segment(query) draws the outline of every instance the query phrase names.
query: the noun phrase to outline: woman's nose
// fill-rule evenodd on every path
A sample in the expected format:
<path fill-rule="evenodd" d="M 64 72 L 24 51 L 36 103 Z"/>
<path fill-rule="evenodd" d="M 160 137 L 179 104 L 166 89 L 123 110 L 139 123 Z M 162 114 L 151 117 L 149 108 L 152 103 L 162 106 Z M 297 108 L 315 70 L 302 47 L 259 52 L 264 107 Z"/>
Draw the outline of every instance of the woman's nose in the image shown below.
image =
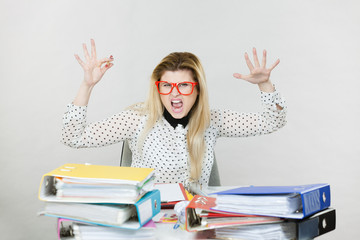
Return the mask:
<path fill-rule="evenodd" d="M 171 95 L 176 96 L 178 96 L 180 94 L 176 86 L 174 86 L 174 88 L 172 90 Z"/>

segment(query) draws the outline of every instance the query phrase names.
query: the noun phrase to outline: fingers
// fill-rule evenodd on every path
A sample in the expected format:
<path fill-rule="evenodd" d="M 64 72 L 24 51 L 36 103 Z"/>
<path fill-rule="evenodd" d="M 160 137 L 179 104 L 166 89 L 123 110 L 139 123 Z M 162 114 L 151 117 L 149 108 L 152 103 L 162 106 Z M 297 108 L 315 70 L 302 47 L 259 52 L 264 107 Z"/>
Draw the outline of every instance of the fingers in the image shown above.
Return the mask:
<path fill-rule="evenodd" d="M 88 51 L 85 43 L 82 44 L 83 46 L 84 55 L 87 61 L 88 60 L 90 59 L 89 52 Z"/>
<path fill-rule="evenodd" d="M 111 64 L 114 65 L 110 62 L 114 61 L 114 59 L 112 55 L 108 58 L 104 58 L 99 61 L 99 66 L 103 65 L 105 62 L 106 64 L 107 65 Z"/>
<path fill-rule="evenodd" d="M 74 55 L 79 64 L 83 67 L 84 67 L 84 63 L 76 53 L 75 55 Z"/>
<path fill-rule="evenodd" d="M 256 48 L 253 48 L 253 53 L 254 63 L 256 67 L 260 67 L 260 66 L 257 54 Z"/>
<path fill-rule="evenodd" d="M 92 70 L 96 68 L 100 68 L 101 72 L 104 73 L 110 68 L 113 66 L 112 60 L 113 61 L 115 60 L 114 59 L 112 55 L 108 58 L 104 58 L 100 60 L 97 60 L 96 47 L 95 42 L 92 38 L 91 41 L 91 57 L 85 43 L 82 44 L 85 58 L 83 62 L 77 54 L 74 55 L 76 59 L 83 68 L 83 69 Z"/>
<path fill-rule="evenodd" d="M 115 64 L 112 63 L 108 63 L 103 67 L 101 69 L 102 74 L 103 74 Z"/>
<path fill-rule="evenodd" d="M 267 55 L 267 51 L 265 50 L 263 50 L 263 53 L 261 66 L 260 67 L 259 60 L 257 54 L 256 48 L 253 48 L 253 51 L 254 65 L 251 62 L 247 53 L 245 53 L 245 57 L 246 63 L 250 70 L 251 72 L 254 68 L 266 68 L 267 60 L 266 61 Z M 269 70 L 271 71 L 272 70 L 280 63 L 280 60 L 278 58 L 274 64 L 270 66 Z M 253 66 L 255 65 L 255 67 Z"/>
<path fill-rule="evenodd" d="M 234 73 L 233 76 L 234 77 L 238 79 L 247 80 L 248 78 L 248 76 L 247 75 L 243 75 L 238 73 Z"/>
<path fill-rule="evenodd" d="M 266 57 L 267 53 L 266 50 L 263 50 L 262 64 L 262 68 L 266 68 Z"/>
<path fill-rule="evenodd" d="M 91 54 L 93 59 L 96 59 L 96 48 L 94 39 L 91 39 Z"/>
<path fill-rule="evenodd" d="M 245 54 L 245 60 L 247 65 L 251 72 L 253 70 L 254 68 L 254 67 L 249 58 L 248 54 L 246 52 Z"/>
<path fill-rule="evenodd" d="M 280 62 L 280 59 L 277 59 L 275 63 L 269 68 L 271 72 Z"/>
<path fill-rule="evenodd" d="M 241 79 L 242 75 L 238 73 L 234 73 L 233 76 L 236 78 Z"/>

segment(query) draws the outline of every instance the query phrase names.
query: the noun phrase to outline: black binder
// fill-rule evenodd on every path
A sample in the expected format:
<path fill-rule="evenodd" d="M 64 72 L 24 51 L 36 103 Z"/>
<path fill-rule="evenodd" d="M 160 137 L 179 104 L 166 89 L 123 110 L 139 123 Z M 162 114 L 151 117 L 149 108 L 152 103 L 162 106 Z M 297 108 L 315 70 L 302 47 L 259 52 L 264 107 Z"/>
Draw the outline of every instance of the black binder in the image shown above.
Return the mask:
<path fill-rule="evenodd" d="M 257 239 L 259 238 L 266 239 L 265 233 L 271 229 L 271 227 L 276 226 L 271 231 L 278 231 L 277 234 L 282 236 L 287 239 L 306 240 L 310 240 L 327 233 L 335 229 L 336 225 L 336 214 L 335 209 L 329 208 L 308 217 L 300 220 L 290 219 L 285 219 L 285 221 L 277 223 L 270 223 L 259 225 L 250 225 L 219 228 L 215 229 L 216 237 L 222 238 L 233 239 Z M 272 239 L 274 239 L 272 234 Z"/>
<path fill-rule="evenodd" d="M 300 240 L 312 239 L 319 236 L 329 232 L 335 229 L 336 227 L 336 213 L 335 209 L 331 208 L 328 208 L 309 217 L 299 221 L 296 221 L 297 225 L 297 239 Z"/>

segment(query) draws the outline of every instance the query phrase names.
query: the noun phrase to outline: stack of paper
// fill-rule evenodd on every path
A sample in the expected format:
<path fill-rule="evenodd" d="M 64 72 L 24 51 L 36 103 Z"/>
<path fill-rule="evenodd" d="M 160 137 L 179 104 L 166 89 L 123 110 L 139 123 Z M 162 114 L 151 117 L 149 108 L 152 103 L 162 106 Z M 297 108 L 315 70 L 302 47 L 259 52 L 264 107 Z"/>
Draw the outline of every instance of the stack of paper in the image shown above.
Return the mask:
<path fill-rule="evenodd" d="M 335 219 L 336 221 L 335 209 L 329 208 L 304 219 L 298 220 L 289 220 L 289 219 L 279 223 L 275 223 L 259 225 L 249 225 L 221 228 L 214 229 L 216 238 L 225 239 L 236 239 L 257 240 L 261 239 L 270 240 L 276 240 L 280 239 L 285 240 L 291 240 L 295 239 L 300 240 L 309 240 L 329 232 L 335 229 Z"/>
<path fill-rule="evenodd" d="M 154 189 L 154 169 L 148 168 L 117 167 L 113 166 L 89 165 L 79 164 L 66 164 L 44 175 L 41 184 L 39 192 L 39 199 L 46 201 L 77 202 L 98 202 L 121 203 L 134 203 L 142 197 L 147 192 Z"/>
<path fill-rule="evenodd" d="M 208 229 L 212 229 L 243 225 L 254 225 L 261 224 L 278 222 L 282 222 L 284 220 L 277 217 L 273 217 L 253 215 L 232 213 L 214 210 L 213 209 L 216 205 L 216 198 L 202 196 L 196 195 L 190 202 L 187 206 L 185 212 L 185 226 L 186 230 L 191 231 L 200 231 Z"/>
<path fill-rule="evenodd" d="M 296 194 L 290 194 L 268 195 L 258 195 L 255 197 L 251 195 L 239 195 L 236 194 L 232 195 L 218 195 L 216 198 L 217 206 L 212 209 L 214 209 L 229 212 L 234 212 L 248 214 L 253 214 L 275 216 L 282 216 L 294 213 L 301 211 L 302 207 L 301 199 L 300 195 Z"/>
<path fill-rule="evenodd" d="M 232 239 L 260 240 L 261 239 L 272 240 L 270 239 L 277 240 L 279 239 L 284 240 L 294 240 L 296 235 L 296 223 L 276 223 L 278 224 L 272 223 L 274 224 L 252 225 L 247 225 L 238 227 L 220 228 L 216 229 L 216 234 L 215 232 L 217 238 Z"/>
<path fill-rule="evenodd" d="M 108 227 L 93 225 L 59 218 L 58 223 L 58 235 L 59 239 L 70 240 L 97 240 L 101 239 L 112 240 L 116 240 L 141 239 L 154 240 L 156 239 L 155 232 L 156 225 L 151 220 L 147 223 L 140 229 L 135 230 L 129 229 L 123 229 Z"/>
<path fill-rule="evenodd" d="M 234 188 L 219 192 L 213 192 L 207 196 L 196 195 L 186 208 L 185 212 L 186 216 L 185 228 L 189 231 L 200 231 L 208 229 L 215 229 L 217 238 L 233 239 L 310 239 L 335 229 L 335 210 L 329 208 L 330 204 L 330 186 L 327 184 L 310 184 L 312 185 L 290 186 L 266 186 L 258 187 L 254 186 Z"/>
<path fill-rule="evenodd" d="M 75 239 L 93 239 L 84 236 L 97 236 L 97 239 L 109 239 L 105 236 L 112 236 L 115 232 L 119 239 L 129 237 L 127 233 L 136 233 L 133 231 L 129 231 L 128 229 L 134 230 L 139 229 L 151 220 L 153 216 L 160 212 L 161 201 L 159 191 L 154 189 L 154 169 L 92 165 L 76 164 L 66 164 L 44 175 L 41 182 L 39 192 L 39 199 L 45 201 L 45 206 L 41 214 L 48 216 L 75 221 L 76 223 L 70 225 L 72 230 L 73 236 L 79 236 Z M 99 235 L 105 229 L 104 236 L 100 237 L 96 233 L 99 228 Z M 139 231 L 139 237 L 148 235 L 141 235 Z"/>
<path fill-rule="evenodd" d="M 99 204 L 83 203 L 67 203 L 51 202 L 47 202 L 45 205 L 44 211 L 47 215 L 60 216 L 64 218 L 73 219 L 77 219 L 88 222 L 95 222 L 106 225 L 120 226 L 127 221 L 132 217 L 136 215 L 136 210 L 134 205 L 126 204 L 111 204 L 103 203 Z"/>
<path fill-rule="evenodd" d="M 330 207 L 330 188 L 329 184 L 311 184 L 309 185 L 287 186 L 257 186 L 241 187 L 211 194 L 216 198 L 216 206 L 212 207 L 213 210 L 235 213 L 250 214 L 287 218 L 300 219 Z"/>

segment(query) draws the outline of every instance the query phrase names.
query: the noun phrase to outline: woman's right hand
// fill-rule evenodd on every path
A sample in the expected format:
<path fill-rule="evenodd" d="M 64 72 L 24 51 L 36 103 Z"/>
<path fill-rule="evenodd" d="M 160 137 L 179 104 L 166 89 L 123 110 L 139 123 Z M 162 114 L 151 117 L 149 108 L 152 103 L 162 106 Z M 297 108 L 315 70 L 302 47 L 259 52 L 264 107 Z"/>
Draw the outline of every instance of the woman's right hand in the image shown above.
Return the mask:
<path fill-rule="evenodd" d="M 81 59 L 76 53 L 75 56 L 76 59 L 84 70 L 84 80 L 83 84 L 91 88 L 95 86 L 101 79 L 107 70 L 111 68 L 113 65 L 112 60 L 113 62 L 113 57 L 111 56 L 108 58 L 104 58 L 100 60 L 97 59 L 96 52 L 95 42 L 92 38 L 91 41 L 91 56 L 90 56 L 85 43 L 83 43 L 83 48 L 85 60 L 83 62 Z"/>

